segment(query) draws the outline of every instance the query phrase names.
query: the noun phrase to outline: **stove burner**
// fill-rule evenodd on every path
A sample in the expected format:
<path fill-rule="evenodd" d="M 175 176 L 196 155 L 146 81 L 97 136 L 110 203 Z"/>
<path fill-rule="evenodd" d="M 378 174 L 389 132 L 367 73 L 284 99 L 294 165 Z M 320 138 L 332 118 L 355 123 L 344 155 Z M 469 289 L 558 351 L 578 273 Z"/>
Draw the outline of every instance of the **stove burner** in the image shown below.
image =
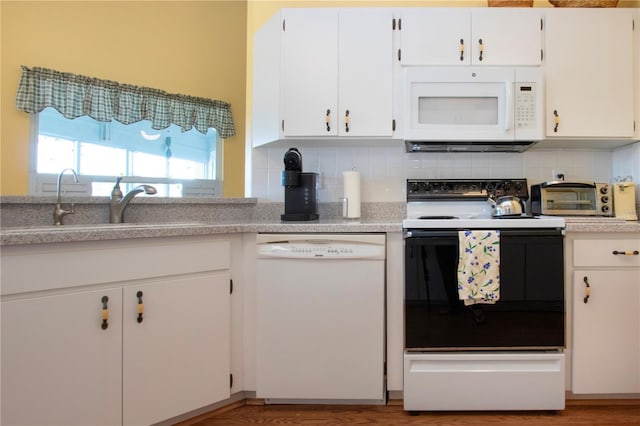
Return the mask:
<path fill-rule="evenodd" d="M 422 216 L 418 217 L 418 219 L 423 220 L 441 220 L 458 219 L 458 217 L 454 216 L 436 215 L 432 215 L 434 216 Z"/>

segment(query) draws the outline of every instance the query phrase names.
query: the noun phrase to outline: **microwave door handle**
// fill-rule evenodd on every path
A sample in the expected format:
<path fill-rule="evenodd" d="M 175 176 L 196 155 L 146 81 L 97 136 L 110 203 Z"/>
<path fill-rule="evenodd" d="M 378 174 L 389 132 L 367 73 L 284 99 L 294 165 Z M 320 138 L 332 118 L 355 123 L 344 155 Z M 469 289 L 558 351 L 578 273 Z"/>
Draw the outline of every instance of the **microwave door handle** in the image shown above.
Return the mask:
<path fill-rule="evenodd" d="M 514 113 L 513 108 L 513 104 L 512 83 L 508 81 L 506 83 L 506 104 L 505 131 L 509 131 L 511 128 L 511 121 L 513 113 Z"/>

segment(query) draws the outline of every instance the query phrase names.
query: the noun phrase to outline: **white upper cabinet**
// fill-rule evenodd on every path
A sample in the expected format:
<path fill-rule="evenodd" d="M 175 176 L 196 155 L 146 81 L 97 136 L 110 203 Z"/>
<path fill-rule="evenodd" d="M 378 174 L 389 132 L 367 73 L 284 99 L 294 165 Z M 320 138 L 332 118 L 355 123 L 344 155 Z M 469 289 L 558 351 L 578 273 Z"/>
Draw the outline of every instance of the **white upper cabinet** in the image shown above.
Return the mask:
<path fill-rule="evenodd" d="M 387 137 L 392 136 L 392 66 L 392 16 L 390 10 L 373 8 L 345 9 L 326 8 L 318 9 L 284 9 L 257 31 L 254 40 L 253 147 L 284 138 L 339 136 L 344 137 L 358 136 Z"/>
<path fill-rule="evenodd" d="M 282 34 L 283 56 L 282 117 L 284 134 L 288 136 L 328 136 L 337 135 L 337 129 L 338 47 L 338 12 L 334 9 L 295 9 L 283 11 L 283 30 Z"/>
<path fill-rule="evenodd" d="M 592 138 L 631 138 L 634 133 L 634 33 L 633 13 L 631 9 L 567 9 L 550 9 L 546 14 L 545 25 L 545 48 L 544 52 L 546 89 L 546 134 L 548 138 L 562 137 L 573 138 L 579 137 Z"/>
<path fill-rule="evenodd" d="M 338 91 L 338 134 L 342 136 L 391 136 L 393 115 L 392 104 L 392 43 L 391 12 L 384 9 L 346 9 L 339 13 L 339 41 L 338 62 L 339 66 Z"/>
<path fill-rule="evenodd" d="M 542 33 L 541 28 L 541 12 L 534 9 L 498 9 L 492 8 L 464 9 L 450 9 L 422 8 L 420 9 L 404 9 L 399 24 L 401 46 L 398 55 L 402 65 L 490 65 L 537 66 L 541 64 Z"/>

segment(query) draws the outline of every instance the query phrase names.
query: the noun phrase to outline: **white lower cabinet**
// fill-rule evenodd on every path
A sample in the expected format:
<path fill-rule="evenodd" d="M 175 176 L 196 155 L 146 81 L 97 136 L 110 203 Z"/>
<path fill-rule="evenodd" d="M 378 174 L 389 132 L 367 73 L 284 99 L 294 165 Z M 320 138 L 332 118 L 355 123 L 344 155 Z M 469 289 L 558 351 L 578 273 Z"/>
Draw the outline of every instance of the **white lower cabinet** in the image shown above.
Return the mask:
<path fill-rule="evenodd" d="M 88 291 L 2 302 L 1 310 L 2 338 L 1 374 L 2 388 L 2 425 L 121 425 L 122 337 L 122 292 L 119 288 L 99 291 Z M 101 328 L 102 297 L 108 297 L 109 316 L 106 329 Z"/>
<path fill-rule="evenodd" d="M 161 243 L 103 243 L 58 245 L 52 249 L 42 246 L 24 249 L 2 248 L 2 280 L 9 283 L 7 291 L 3 285 L 1 313 L 2 338 L 2 425 L 139 425 L 156 423 L 228 398 L 230 390 L 230 302 L 229 245 L 227 241 L 192 240 L 181 245 L 166 240 Z M 135 263 L 139 266 L 129 280 L 108 281 L 111 273 L 85 267 L 103 258 Z M 43 281 L 55 282 L 59 275 L 70 275 L 69 282 L 91 281 L 89 277 L 101 276 L 103 282 L 89 286 L 43 289 Z M 160 277 L 155 269 L 175 272 Z M 134 260 L 126 257 L 132 250 L 139 253 Z M 25 292 L 12 293 L 21 284 Z M 120 265 L 105 263 L 105 270 Z M 68 264 L 76 264 L 78 269 L 70 270 Z M 23 277 L 23 282 L 16 283 L 16 277 Z M 23 267 L 32 264 L 30 271 Z M 28 292 L 34 286 L 38 291 Z"/>
<path fill-rule="evenodd" d="M 572 356 L 572 392 L 576 394 L 617 394 L 640 393 L 640 257 L 637 253 L 640 248 L 640 241 L 635 234 L 632 238 L 600 239 L 577 239 L 573 242 L 572 299 L 573 321 Z"/>
<path fill-rule="evenodd" d="M 123 402 L 123 425 L 138 425 L 155 423 L 227 398 L 230 392 L 230 349 L 229 273 L 222 271 L 164 281 L 141 286 L 133 286 L 124 289 L 122 378 Z M 140 290 L 143 294 L 144 311 L 142 323 L 137 322 L 137 295 Z"/>
<path fill-rule="evenodd" d="M 573 369 L 572 392 L 577 393 L 640 393 L 640 271 L 604 271 L 586 270 L 573 273 L 574 290 Z M 587 300 L 587 290 L 590 294 Z"/>

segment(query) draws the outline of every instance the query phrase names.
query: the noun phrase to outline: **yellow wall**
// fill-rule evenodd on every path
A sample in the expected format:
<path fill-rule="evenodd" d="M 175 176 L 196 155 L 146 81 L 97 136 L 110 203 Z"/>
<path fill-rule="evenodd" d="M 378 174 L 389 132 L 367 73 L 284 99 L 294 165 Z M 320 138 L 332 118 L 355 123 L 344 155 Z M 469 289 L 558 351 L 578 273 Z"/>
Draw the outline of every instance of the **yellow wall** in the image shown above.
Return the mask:
<path fill-rule="evenodd" d="M 28 193 L 29 143 L 29 116 L 15 108 L 15 97 L 20 75 L 20 65 L 43 67 L 137 85 L 157 88 L 170 92 L 223 100 L 231 103 L 237 134 L 224 142 L 224 196 L 244 196 L 245 95 L 246 83 L 246 1 L 19 1 L 3 0 L 0 4 L 1 33 L 1 54 L 0 153 L 1 176 L 0 195 L 24 195 Z"/>

